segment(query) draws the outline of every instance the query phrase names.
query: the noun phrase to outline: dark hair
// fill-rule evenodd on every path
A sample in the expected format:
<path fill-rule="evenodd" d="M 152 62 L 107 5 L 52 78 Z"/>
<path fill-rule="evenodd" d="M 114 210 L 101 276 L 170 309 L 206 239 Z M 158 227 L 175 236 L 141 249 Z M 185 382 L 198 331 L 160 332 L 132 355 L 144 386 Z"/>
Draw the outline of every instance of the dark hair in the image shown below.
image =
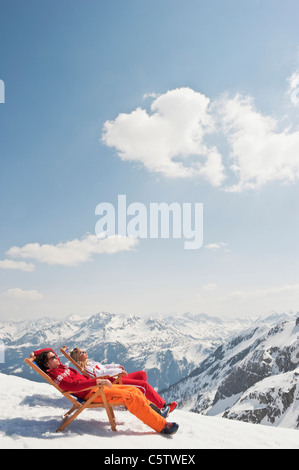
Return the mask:
<path fill-rule="evenodd" d="M 36 357 L 35 361 L 39 368 L 44 372 L 45 372 L 49 369 L 48 364 L 49 361 L 48 354 L 51 351 L 46 351 L 41 353 Z"/>

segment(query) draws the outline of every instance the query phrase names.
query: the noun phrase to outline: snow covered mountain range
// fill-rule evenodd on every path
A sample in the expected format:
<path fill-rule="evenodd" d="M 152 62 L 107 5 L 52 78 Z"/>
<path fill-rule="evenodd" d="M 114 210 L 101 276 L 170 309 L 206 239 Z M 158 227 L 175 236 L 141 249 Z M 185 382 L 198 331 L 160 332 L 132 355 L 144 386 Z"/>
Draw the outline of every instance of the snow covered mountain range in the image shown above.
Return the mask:
<path fill-rule="evenodd" d="M 36 321 L 12 322 L 0 322 L 0 339 L 4 345 L 5 361 L 0 366 L 0 372 L 37 381 L 38 377 L 24 364 L 23 360 L 32 350 L 43 347 L 51 347 L 58 352 L 60 347 L 65 344 L 71 348 L 78 346 L 88 350 L 89 357 L 104 363 L 120 363 L 129 371 L 144 369 L 148 372 L 148 381 L 159 390 L 166 399 L 177 399 L 180 410 L 243 421 L 299 429 L 299 356 L 299 314 L 277 314 L 256 320 L 242 320 L 226 321 L 204 315 L 180 315 L 143 317 L 113 314 L 103 312 L 86 318 L 72 316 L 62 320 L 46 318 Z"/>
<path fill-rule="evenodd" d="M 37 321 L 9 322 L 0 322 L 0 340 L 4 341 L 5 357 L 5 363 L 0 365 L 0 372 L 17 375 L 27 378 L 32 378 L 31 372 L 22 360 L 34 350 L 44 347 L 51 347 L 57 352 L 65 343 L 69 348 L 78 347 L 87 349 L 90 358 L 105 363 L 121 363 L 127 371 L 146 369 L 151 384 L 159 389 L 168 387 L 189 374 L 226 338 L 239 331 L 249 323 L 245 320 L 237 320 L 228 322 L 204 315 L 175 315 L 167 317 L 156 315 L 149 318 L 124 315 L 118 315 L 102 312 L 86 318 L 71 316 L 61 321 L 49 318 L 44 318 Z"/>
<path fill-rule="evenodd" d="M 179 396 L 182 409 L 193 411 L 212 416 L 219 416 L 248 422 L 294 428 L 299 428 L 299 314 L 270 317 L 256 321 L 249 327 L 224 343 L 213 352 L 188 376 L 164 392 L 165 397 Z"/>

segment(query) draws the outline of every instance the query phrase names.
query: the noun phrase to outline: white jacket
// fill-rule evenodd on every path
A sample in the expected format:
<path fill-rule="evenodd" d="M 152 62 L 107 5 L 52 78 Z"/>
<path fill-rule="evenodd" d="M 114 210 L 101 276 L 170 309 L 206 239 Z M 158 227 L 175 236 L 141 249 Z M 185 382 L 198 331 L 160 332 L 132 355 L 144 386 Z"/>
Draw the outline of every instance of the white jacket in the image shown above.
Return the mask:
<path fill-rule="evenodd" d="M 85 367 L 85 371 L 91 376 L 97 378 L 95 377 L 100 377 L 107 376 L 112 377 L 119 374 L 123 372 L 119 364 L 110 364 L 104 365 L 94 361 L 90 360 Z"/>

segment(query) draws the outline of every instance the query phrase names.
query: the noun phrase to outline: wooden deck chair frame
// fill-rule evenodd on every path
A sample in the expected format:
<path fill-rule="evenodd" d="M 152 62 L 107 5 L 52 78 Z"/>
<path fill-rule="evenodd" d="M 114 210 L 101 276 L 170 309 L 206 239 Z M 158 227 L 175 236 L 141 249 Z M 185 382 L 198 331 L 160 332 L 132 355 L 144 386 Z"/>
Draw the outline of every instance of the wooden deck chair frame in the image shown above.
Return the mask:
<path fill-rule="evenodd" d="M 64 416 L 62 423 L 56 432 L 61 432 L 73 421 L 86 409 L 105 408 L 112 430 L 112 431 L 116 431 L 116 425 L 114 412 L 113 407 L 121 406 L 125 406 L 124 402 L 113 403 L 113 405 L 109 404 L 105 395 L 103 386 L 91 387 L 87 388 L 81 391 L 94 389 L 98 388 L 98 389 L 89 400 L 85 401 L 80 400 L 73 396 L 72 391 L 68 391 L 66 392 L 59 388 L 55 382 L 45 373 L 39 368 L 35 362 L 36 357 L 31 357 L 24 360 L 26 364 L 30 367 L 52 386 L 72 403 L 72 407 Z M 92 403 L 100 394 L 103 402 L 104 403 Z"/>
<path fill-rule="evenodd" d="M 91 376 L 73 359 L 69 353 L 69 348 L 66 346 L 62 346 L 64 347 L 60 348 L 60 352 L 65 356 L 67 360 L 73 364 L 78 370 L 81 374 L 85 375 L 85 376 L 90 378 Z M 123 384 L 122 379 L 123 375 L 122 373 L 112 377 L 116 377 L 116 380 L 112 383 L 121 385 Z M 111 376 L 106 376 L 104 377 L 100 377 L 103 378 L 108 378 Z"/>

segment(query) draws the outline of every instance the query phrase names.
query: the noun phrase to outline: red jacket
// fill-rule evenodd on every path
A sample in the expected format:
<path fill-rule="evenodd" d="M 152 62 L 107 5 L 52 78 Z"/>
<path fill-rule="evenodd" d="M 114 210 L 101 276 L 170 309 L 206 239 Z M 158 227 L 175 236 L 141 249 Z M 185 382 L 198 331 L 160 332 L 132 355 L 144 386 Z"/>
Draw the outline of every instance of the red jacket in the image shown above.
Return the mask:
<path fill-rule="evenodd" d="M 91 387 L 97 387 L 96 379 L 92 379 L 84 376 L 74 369 L 66 366 L 60 363 L 59 368 L 49 369 L 46 371 L 47 375 L 64 391 L 74 392 L 74 395 L 83 400 L 91 390 L 89 390 L 82 392 L 82 390 Z M 48 351 L 55 353 L 51 348 L 34 351 L 35 357 L 43 352 Z"/>
<path fill-rule="evenodd" d="M 74 395 L 79 398 L 84 399 L 90 391 L 89 390 L 82 392 L 82 390 L 91 387 L 96 387 L 97 385 L 96 379 L 92 379 L 84 376 L 74 369 L 61 364 L 58 368 L 51 369 L 47 370 L 47 374 L 62 390 L 67 391 L 74 392 Z"/>

